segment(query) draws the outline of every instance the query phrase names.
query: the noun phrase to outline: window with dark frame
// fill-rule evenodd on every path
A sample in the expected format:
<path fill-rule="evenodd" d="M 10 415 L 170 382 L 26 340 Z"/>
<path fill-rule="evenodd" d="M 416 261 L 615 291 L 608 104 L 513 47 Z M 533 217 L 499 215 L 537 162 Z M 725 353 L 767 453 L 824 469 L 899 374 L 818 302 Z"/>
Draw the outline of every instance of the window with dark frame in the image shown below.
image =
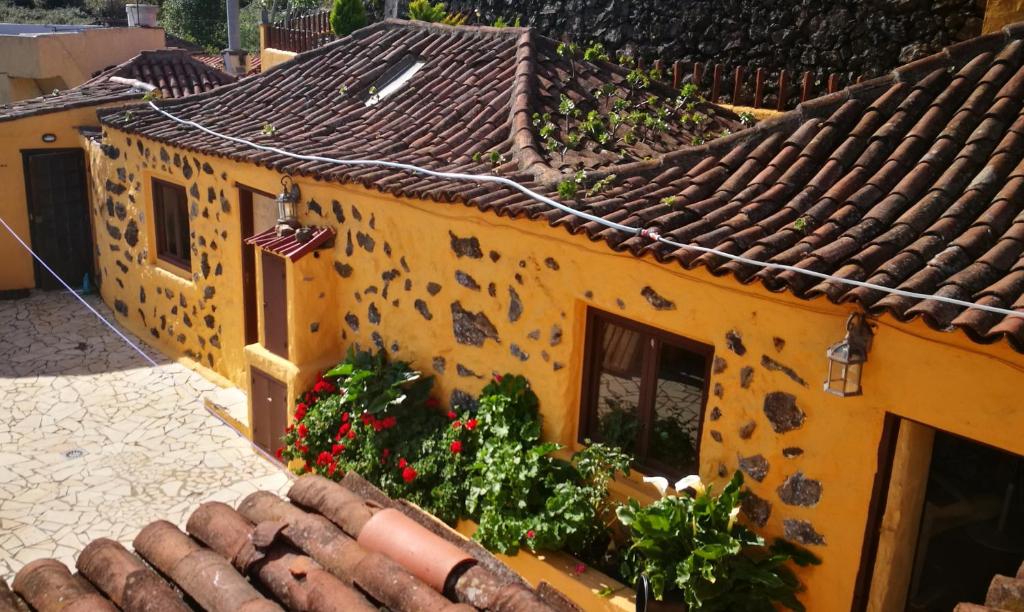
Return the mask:
<path fill-rule="evenodd" d="M 635 468 L 647 475 L 662 475 L 675 478 L 698 472 L 699 443 L 707 398 L 708 382 L 714 348 L 709 346 L 610 314 L 592 310 L 588 314 L 581 413 L 580 442 L 589 439 L 619 446 L 635 457 Z"/>
<path fill-rule="evenodd" d="M 157 179 L 152 179 L 154 211 L 154 226 L 156 231 L 157 249 L 157 257 L 191 272 L 191 250 L 189 216 L 186 189 L 182 186 Z"/>

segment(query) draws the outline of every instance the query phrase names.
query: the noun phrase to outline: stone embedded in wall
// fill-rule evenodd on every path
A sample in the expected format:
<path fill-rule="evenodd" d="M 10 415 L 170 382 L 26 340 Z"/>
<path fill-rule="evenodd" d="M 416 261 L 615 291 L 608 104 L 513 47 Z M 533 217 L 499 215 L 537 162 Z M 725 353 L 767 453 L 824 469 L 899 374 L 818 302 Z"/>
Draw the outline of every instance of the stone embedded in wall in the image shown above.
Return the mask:
<path fill-rule="evenodd" d="M 465 272 L 460 270 L 455 270 L 455 276 L 456 282 L 460 285 L 468 289 L 476 291 L 480 291 L 480 286 L 472 276 Z"/>
<path fill-rule="evenodd" d="M 184 159 L 182 166 L 182 173 L 185 179 L 190 179 L 193 175 L 193 170 L 188 160 Z"/>
<path fill-rule="evenodd" d="M 432 358 L 432 366 L 434 370 L 440 374 L 444 374 L 446 366 L 446 361 L 444 357 L 440 356 L 436 356 Z"/>
<path fill-rule="evenodd" d="M 217 195 L 216 191 L 212 186 L 208 186 L 207 191 L 207 202 L 212 204 L 217 201 Z"/>
<path fill-rule="evenodd" d="M 719 431 L 715 430 L 710 430 L 710 435 L 713 440 L 720 443 L 724 440 L 723 439 L 722 435 Z"/>
<path fill-rule="evenodd" d="M 117 202 L 114 208 L 114 213 L 117 219 L 121 221 L 125 220 L 127 216 L 127 210 L 125 206 L 121 202 Z"/>
<path fill-rule="evenodd" d="M 368 307 L 368 311 L 367 315 L 368 321 L 372 324 L 376 325 L 380 323 L 381 318 L 380 313 L 375 303 L 371 302 Z"/>
<path fill-rule="evenodd" d="M 791 368 L 780 363 L 766 355 L 762 355 L 761 360 L 761 365 L 770 371 L 777 371 L 781 372 L 795 382 L 803 386 L 808 386 L 805 380 L 801 377 Z"/>
<path fill-rule="evenodd" d="M 748 489 L 743 492 L 741 499 L 741 511 L 751 523 L 759 527 L 764 527 L 770 517 L 772 509 L 771 502 L 761 498 Z"/>
<path fill-rule="evenodd" d="M 345 222 L 345 216 L 343 208 L 340 203 L 340 202 L 336 200 L 332 200 L 331 207 L 336 220 L 340 224 Z"/>
<path fill-rule="evenodd" d="M 460 410 L 475 411 L 477 407 L 478 402 L 471 394 L 459 389 L 453 389 L 450 395 L 449 402 L 450 408 Z"/>
<path fill-rule="evenodd" d="M 412 280 L 407 278 L 404 282 L 404 290 L 407 291 L 411 291 L 413 285 Z"/>
<path fill-rule="evenodd" d="M 359 328 L 359 317 L 350 312 L 345 315 L 344 319 L 353 332 L 358 332 Z"/>
<path fill-rule="evenodd" d="M 492 282 L 488 284 L 488 292 L 489 296 L 493 298 L 496 297 L 497 290 L 496 287 L 496 283 Z"/>
<path fill-rule="evenodd" d="M 742 341 L 741 333 L 735 330 L 731 330 L 726 333 L 726 345 L 729 350 L 740 356 L 744 355 L 746 352 L 746 348 Z"/>
<path fill-rule="evenodd" d="M 385 284 L 389 283 L 393 281 L 400 276 L 401 273 L 396 269 L 392 268 L 392 269 L 382 272 L 381 276 L 382 280 Z"/>
<path fill-rule="evenodd" d="M 209 262 L 207 253 L 201 253 L 200 262 L 200 269 L 203 277 L 208 279 L 211 269 Z"/>
<path fill-rule="evenodd" d="M 414 302 L 414 307 L 424 319 L 428 321 L 432 320 L 433 316 L 429 309 L 428 305 L 424 300 L 420 299 L 416 299 Z"/>
<path fill-rule="evenodd" d="M 619 308 L 623 310 L 627 307 L 625 303 L 621 298 L 617 298 L 616 300 L 616 304 Z"/>
<path fill-rule="evenodd" d="M 547 257 L 544 261 L 545 265 L 552 270 L 557 271 L 561 268 L 558 263 L 555 259 L 551 257 Z"/>
<path fill-rule="evenodd" d="M 459 363 L 456 364 L 456 369 L 458 376 L 463 377 L 471 377 L 478 378 L 482 379 L 484 377 L 471 369 Z"/>
<path fill-rule="evenodd" d="M 811 523 L 805 520 L 793 519 L 783 519 L 784 534 L 787 539 L 802 545 L 818 545 L 822 546 L 826 545 L 824 536 L 816 531 Z"/>
<path fill-rule="evenodd" d="M 383 250 L 386 256 L 391 257 L 392 255 L 392 249 L 390 245 L 386 240 L 383 244 Z M 372 222 L 372 218 L 371 216 L 371 220 Z"/>
<path fill-rule="evenodd" d="M 784 349 L 786 342 L 783 338 L 777 337 L 773 337 L 773 345 L 776 351 L 780 352 Z"/>
<path fill-rule="evenodd" d="M 560 326 L 556 324 L 557 325 L 552 325 L 549 336 L 549 343 L 551 347 L 556 346 L 560 344 L 562 340 L 562 336 L 563 332 Z"/>
<path fill-rule="evenodd" d="M 587 299 L 593 299 L 594 295 L 593 291 L 591 290 L 586 290 L 584 293 L 584 297 Z"/>
<path fill-rule="evenodd" d="M 399 260 L 400 265 L 403 270 L 406 274 L 410 272 L 410 268 L 406 260 L 405 256 L 401 256 Z"/>
<path fill-rule="evenodd" d="M 719 356 L 715 356 L 713 360 L 712 369 L 713 374 L 719 374 L 725 371 L 727 367 L 727 361 Z"/>
<path fill-rule="evenodd" d="M 527 337 L 531 340 L 535 341 L 539 339 L 540 337 L 540 331 L 539 329 L 535 329 L 530 331 L 527 335 Z"/>
<path fill-rule="evenodd" d="M 361 213 L 358 208 L 354 205 L 352 205 L 351 208 L 353 218 L 357 221 L 362 221 L 363 218 Z"/>
<path fill-rule="evenodd" d="M 527 353 L 520 348 L 515 342 L 510 345 L 510 353 L 515 357 L 521 361 L 526 361 L 529 357 Z"/>
<path fill-rule="evenodd" d="M 203 162 L 202 167 L 203 172 L 208 175 L 212 175 L 214 173 L 214 169 L 212 167 L 208 162 Z"/>
<path fill-rule="evenodd" d="M 713 387 L 713 394 L 717 397 L 721 399 L 724 395 L 724 386 L 720 383 L 715 383 Z"/>
<path fill-rule="evenodd" d="M 310 213 L 313 213 L 319 216 L 323 216 L 322 208 L 316 200 L 310 199 L 307 203 L 307 208 Z"/>
<path fill-rule="evenodd" d="M 114 310 L 123 316 L 128 317 L 128 307 L 126 303 L 119 299 L 115 299 L 114 304 Z"/>
<path fill-rule="evenodd" d="M 427 291 L 431 296 L 435 296 L 441 291 L 442 287 L 441 285 L 435 282 L 428 282 L 426 286 Z"/>
<path fill-rule="evenodd" d="M 353 267 L 347 263 L 343 263 L 335 261 L 333 265 L 334 269 L 338 275 L 342 278 L 347 278 L 351 276 L 353 272 Z"/>
<path fill-rule="evenodd" d="M 557 371 L 565 367 L 563 363 L 556 361 L 552 363 L 552 367 L 553 371 Z"/>
<path fill-rule="evenodd" d="M 739 464 L 740 469 L 746 474 L 755 480 L 759 482 L 763 481 L 767 474 L 770 468 L 769 464 L 762 454 L 758 454 L 747 457 L 738 456 Z"/>
<path fill-rule="evenodd" d="M 356 240 L 357 244 L 369 253 L 373 252 L 375 248 L 375 240 L 370 236 L 361 232 L 357 232 L 356 236 Z"/>
<path fill-rule="evenodd" d="M 376 226 L 375 213 L 370 212 L 372 213 L 368 222 L 368 225 L 370 229 L 376 229 Z"/>
<path fill-rule="evenodd" d="M 463 308 L 460 302 L 456 301 L 451 304 L 451 310 L 453 325 L 453 334 L 458 343 L 481 347 L 488 338 L 500 343 L 497 330 L 493 324 L 483 312 L 472 313 Z"/>
<path fill-rule="evenodd" d="M 712 408 L 709 414 L 709 420 L 714 421 L 719 420 L 722 416 L 722 412 L 719 407 L 716 406 Z"/>
<path fill-rule="evenodd" d="M 753 379 L 754 371 L 752 367 L 748 366 L 744 366 L 740 372 L 740 384 L 742 388 L 747 389 L 751 384 Z"/>
<path fill-rule="evenodd" d="M 119 167 L 115 170 L 117 178 L 121 182 L 128 182 L 129 180 L 125 167 Z"/>
<path fill-rule="evenodd" d="M 146 301 L 146 297 L 145 288 L 142 286 L 140 286 L 139 291 L 139 302 L 141 303 L 145 303 Z"/>
<path fill-rule="evenodd" d="M 508 310 L 508 318 L 510 322 L 516 322 L 521 317 L 523 310 L 522 302 L 519 295 L 513 287 L 509 285 L 509 296 L 510 300 Z"/>
<path fill-rule="evenodd" d="M 108 216 L 115 216 L 115 205 L 112 197 L 108 196 L 105 201 L 105 205 Z"/>
<path fill-rule="evenodd" d="M 212 315 L 208 314 L 204 316 L 204 322 L 207 327 L 212 329 L 215 325 L 215 319 Z"/>
<path fill-rule="evenodd" d="M 120 156 L 120 150 L 115 146 L 105 143 L 100 145 L 101 150 L 105 156 L 113 160 L 117 160 Z"/>
<path fill-rule="evenodd" d="M 354 248 L 352 236 L 352 231 L 348 229 L 346 237 L 345 255 L 351 257 L 354 252 Z"/>
<path fill-rule="evenodd" d="M 492 262 L 496 263 L 500 258 L 502 256 L 496 251 L 492 250 L 489 252 L 489 256 Z"/>
<path fill-rule="evenodd" d="M 105 182 L 105 190 L 115 195 L 121 195 L 128 189 L 122 184 L 116 183 L 112 181 L 108 178 Z"/>
<path fill-rule="evenodd" d="M 675 303 L 665 298 L 659 294 L 650 286 L 646 286 L 641 290 L 641 294 L 656 310 L 674 310 L 676 307 Z"/>
<path fill-rule="evenodd" d="M 793 458 L 801 456 L 804 452 L 802 448 L 796 447 L 787 447 L 782 450 L 783 457 L 788 458 Z"/>
<path fill-rule="evenodd" d="M 128 222 L 124 234 L 125 241 L 129 246 L 133 247 L 137 245 L 139 236 L 139 229 L 137 224 L 134 219 Z"/>
<path fill-rule="evenodd" d="M 777 493 L 782 501 L 788 505 L 811 507 L 815 506 L 820 500 L 822 492 L 822 486 L 820 481 L 806 478 L 800 471 L 786 478 L 784 482 L 777 488 Z"/>
<path fill-rule="evenodd" d="M 197 183 L 193 183 L 189 189 L 189 192 L 192 197 L 197 200 L 200 198 L 200 194 Z"/>
<path fill-rule="evenodd" d="M 165 163 L 167 163 L 170 161 L 170 157 L 167 151 L 162 147 L 161 146 L 159 153 L 160 160 Z"/>
<path fill-rule="evenodd" d="M 451 249 L 455 253 L 457 257 L 467 257 L 473 259 L 479 259 L 484 256 L 480 247 L 479 240 L 475 237 L 469 237 L 463 238 L 456 236 L 453 232 L 449 231 Z"/>
<path fill-rule="evenodd" d="M 796 429 L 802 426 L 806 415 L 796 404 L 796 397 L 786 392 L 771 392 L 766 395 L 764 402 L 763 410 L 776 433 L 785 433 Z"/>
<path fill-rule="evenodd" d="M 106 225 L 106 229 L 111 238 L 115 240 L 121 240 L 121 232 L 119 228 L 113 225 L 108 222 Z"/>
<path fill-rule="evenodd" d="M 380 333 L 374 330 L 371 335 L 371 339 L 375 347 L 380 351 L 385 350 L 385 343 Z"/>
<path fill-rule="evenodd" d="M 514 276 L 514 277 L 518 284 L 523 285 L 524 281 L 522 275 L 518 273 L 517 272 Z"/>
<path fill-rule="evenodd" d="M 219 337 L 217 334 L 214 334 L 210 339 L 209 341 L 210 345 L 216 348 L 221 348 Z"/>
<path fill-rule="evenodd" d="M 749 420 L 739 428 L 739 437 L 744 440 L 749 439 L 753 436 L 752 435 L 756 428 L 756 422 L 753 420 Z"/>

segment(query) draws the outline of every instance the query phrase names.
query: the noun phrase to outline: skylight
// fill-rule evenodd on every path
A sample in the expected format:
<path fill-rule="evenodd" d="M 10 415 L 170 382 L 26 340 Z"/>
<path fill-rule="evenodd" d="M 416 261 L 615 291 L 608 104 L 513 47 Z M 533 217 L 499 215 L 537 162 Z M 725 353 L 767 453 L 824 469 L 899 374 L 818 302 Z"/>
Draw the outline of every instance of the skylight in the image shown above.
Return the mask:
<path fill-rule="evenodd" d="M 367 107 L 373 106 L 385 98 L 396 92 L 410 80 L 425 64 L 425 60 L 414 58 L 407 58 L 396 67 L 399 71 L 396 75 L 394 70 L 387 72 L 370 90 L 370 94 L 365 103 Z"/>

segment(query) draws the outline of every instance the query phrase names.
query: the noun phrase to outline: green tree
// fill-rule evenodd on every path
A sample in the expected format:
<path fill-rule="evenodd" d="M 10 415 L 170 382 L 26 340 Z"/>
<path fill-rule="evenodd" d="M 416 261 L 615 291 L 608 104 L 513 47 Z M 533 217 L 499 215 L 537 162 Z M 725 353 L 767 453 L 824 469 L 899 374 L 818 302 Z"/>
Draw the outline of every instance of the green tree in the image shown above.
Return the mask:
<path fill-rule="evenodd" d="M 367 20 L 362 0 L 334 0 L 330 15 L 330 21 L 333 32 L 340 36 L 346 36 L 366 25 Z"/>
<path fill-rule="evenodd" d="M 166 0 L 162 6 L 162 24 L 169 33 L 215 52 L 224 49 L 227 45 L 226 7 L 224 1 L 212 0 Z"/>

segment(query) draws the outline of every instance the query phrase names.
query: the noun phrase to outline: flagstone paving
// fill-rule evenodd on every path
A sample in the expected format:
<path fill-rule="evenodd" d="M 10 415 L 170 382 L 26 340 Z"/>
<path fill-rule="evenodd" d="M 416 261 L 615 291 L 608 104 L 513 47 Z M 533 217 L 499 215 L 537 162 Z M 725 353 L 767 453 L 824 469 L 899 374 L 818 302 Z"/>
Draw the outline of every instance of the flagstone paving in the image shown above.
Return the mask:
<path fill-rule="evenodd" d="M 159 517 L 180 525 L 201 501 L 216 500 L 233 504 L 257 489 L 282 492 L 289 486 L 289 475 L 253 449 L 249 442 L 204 409 L 202 395 L 218 388 L 197 374 L 150 351 L 146 352 L 162 365 L 154 369 L 70 295 L 62 292 L 33 293 L 28 299 L 0 302 L 0 575 L 10 581 L 19 568 L 33 559 L 50 556 L 72 565 L 77 552 L 96 537 L 110 537 L 128 544 L 142 527 Z M 87 301 L 111 321 L 111 312 L 93 295 Z"/>

